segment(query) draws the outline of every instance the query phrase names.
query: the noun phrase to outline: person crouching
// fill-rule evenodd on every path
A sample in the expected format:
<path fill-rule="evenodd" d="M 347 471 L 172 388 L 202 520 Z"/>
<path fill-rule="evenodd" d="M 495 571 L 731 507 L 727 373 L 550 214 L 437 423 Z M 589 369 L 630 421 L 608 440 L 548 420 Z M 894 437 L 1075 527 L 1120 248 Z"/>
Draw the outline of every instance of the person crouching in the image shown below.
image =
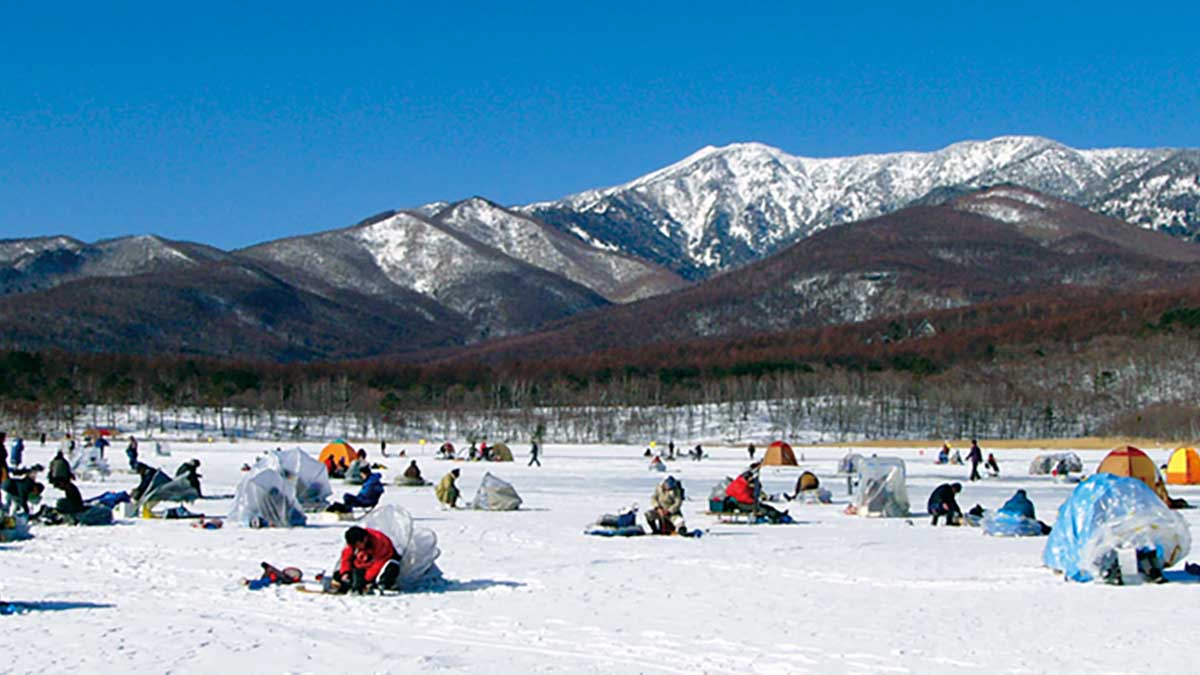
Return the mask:
<path fill-rule="evenodd" d="M 385 533 L 374 529 L 353 526 L 346 531 L 344 537 L 346 544 L 342 552 L 338 568 L 328 583 L 326 590 L 330 592 L 362 594 L 379 589 L 392 589 L 397 581 L 401 567 L 393 543 Z"/>
<path fill-rule="evenodd" d="M 948 525 L 960 525 L 962 521 L 962 511 L 956 500 L 956 495 L 962 491 L 962 484 L 957 483 L 940 485 L 932 492 L 927 505 L 929 514 L 932 515 L 932 525 L 936 526 L 940 517 L 944 516 Z"/>

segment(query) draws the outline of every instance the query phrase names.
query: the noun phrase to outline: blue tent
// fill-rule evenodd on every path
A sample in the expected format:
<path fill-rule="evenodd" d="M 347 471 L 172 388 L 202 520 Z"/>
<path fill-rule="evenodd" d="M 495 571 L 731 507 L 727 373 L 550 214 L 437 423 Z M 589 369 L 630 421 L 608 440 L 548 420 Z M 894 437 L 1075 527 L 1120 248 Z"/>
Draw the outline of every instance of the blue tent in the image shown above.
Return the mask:
<path fill-rule="evenodd" d="M 1057 520 L 1047 542 L 1043 556 L 1044 563 L 1050 568 L 1063 572 L 1068 579 L 1084 582 L 1100 577 L 1102 569 L 1109 564 L 1117 548 L 1130 548 L 1146 552 L 1153 551 L 1166 568 L 1182 559 L 1189 552 L 1191 541 L 1188 526 L 1182 517 L 1169 509 L 1152 489 L 1138 479 L 1102 473 L 1091 477 L 1079 485 L 1059 510 Z"/>

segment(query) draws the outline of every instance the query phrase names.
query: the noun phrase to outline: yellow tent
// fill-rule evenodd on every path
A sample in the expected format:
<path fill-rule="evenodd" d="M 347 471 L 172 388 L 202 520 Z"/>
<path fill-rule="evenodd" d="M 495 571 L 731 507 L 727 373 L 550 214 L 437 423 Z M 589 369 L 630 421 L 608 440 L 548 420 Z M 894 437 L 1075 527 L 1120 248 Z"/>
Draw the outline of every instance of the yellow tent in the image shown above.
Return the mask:
<path fill-rule="evenodd" d="M 1200 456 L 1194 448 L 1188 447 L 1182 447 L 1175 450 L 1168 463 L 1167 472 L 1167 484 L 1200 484 Z"/>
<path fill-rule="evenodd" d="M 776 441 L 769 446 L 762 462 L 766 466 L 797 466 L 795 455 L 790 445 L 782 441 Z"/>
<path fill-rule="evenodd" d="M 514 459 L 511 451 L 507 445 L 503 443 L 496 443 L 488 448 L 489 459 L 492 461 L 511 462 L 515 460 Z"/>
<path fill-rule="evenodd" d="M 357 455 L 357 451 L 342 439 L 338 439 L 323 448 L 318 459 L 324 464 L 328 457 L 332 457 L 335 464 L 343 460 L 348 465 L 356 459 Z"/>

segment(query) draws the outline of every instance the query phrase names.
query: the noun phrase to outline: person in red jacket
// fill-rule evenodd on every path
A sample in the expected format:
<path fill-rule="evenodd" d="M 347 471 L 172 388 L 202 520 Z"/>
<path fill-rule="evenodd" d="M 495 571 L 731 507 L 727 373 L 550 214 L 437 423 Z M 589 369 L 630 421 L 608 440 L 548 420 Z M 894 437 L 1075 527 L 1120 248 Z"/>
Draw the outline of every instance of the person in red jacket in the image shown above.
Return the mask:
<path fill-rule="evenodd" d="M 389 589 L 394 585 L 400 570 L 399 560 L 393 544 L 387 535 L 377 530 L 355 526 L 348 529 L 345 534 L 346 545 L 342 552 L 338 568 L 333 577 L 333 590 L 340 592 L 348 591 L 361 594 L 375 588 Z"/>
<path fill-rule="evenodd" d="M 792 521 L 787 511 L 781 512 L 760 500 L 760 488 L 756 471 L 757 464 L 752 469 L 744 472 L 732 481 L 726 488 L 726 502 L 733 501 L 732 507 L 737 510 L 756 513 L 772 523 L 788 523 Z"/>

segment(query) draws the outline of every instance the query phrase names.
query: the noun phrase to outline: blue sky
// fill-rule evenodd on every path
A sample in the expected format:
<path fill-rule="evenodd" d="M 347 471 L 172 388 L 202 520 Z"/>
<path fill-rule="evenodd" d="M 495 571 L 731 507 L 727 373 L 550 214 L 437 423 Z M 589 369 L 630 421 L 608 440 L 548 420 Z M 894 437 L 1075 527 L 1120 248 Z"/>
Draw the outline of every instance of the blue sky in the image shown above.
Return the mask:
<path fill-rule="evenodd" d="M 242 3 L 76 3 L 6 5 L 0 37 L 0 238 L 64 233 L 86 239 L 148 232 L 229 247 L 346 225 L 381 210 L 479 194 L 506 204 L 534 201 L 629 180 L 710 144 L 755 140 L 813 157 L 938 147 L 958 140 L 1014 133 L 1045 135 L 1076 146 L 1200 146 L 1200 12 L 1195 3 L 1092 3 L 1069 6 L 1018 3 L 949 3 L 942 6 L 860 2 L 846 9 L 810 8 L 804 3 L 456 3 L 440 10 L 429 3 Z"/>

